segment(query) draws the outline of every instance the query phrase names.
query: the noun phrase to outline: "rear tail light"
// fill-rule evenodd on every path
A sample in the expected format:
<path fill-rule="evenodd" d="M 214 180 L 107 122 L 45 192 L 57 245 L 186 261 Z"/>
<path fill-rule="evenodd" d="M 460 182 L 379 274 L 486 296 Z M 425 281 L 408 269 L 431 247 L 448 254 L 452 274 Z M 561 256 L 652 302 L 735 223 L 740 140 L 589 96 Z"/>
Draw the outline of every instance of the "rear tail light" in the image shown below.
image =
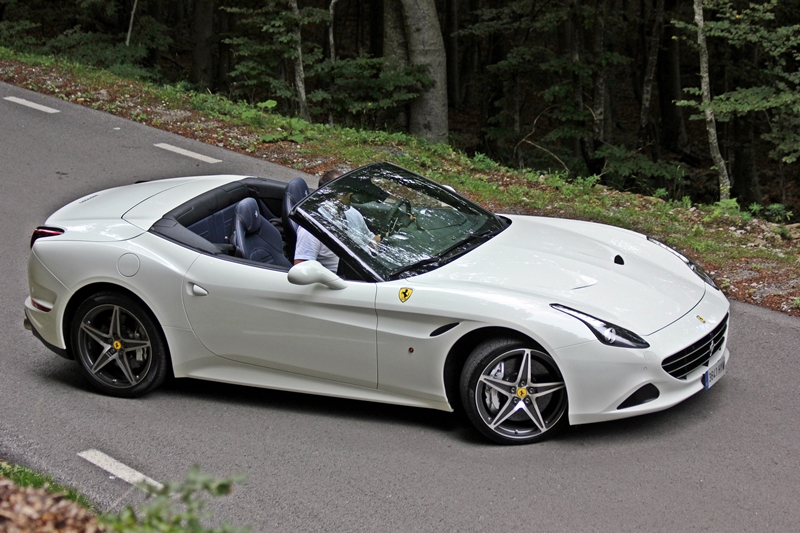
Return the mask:
<path fill-rule="evenodd" d="M 31 249 L 36 241 L 40 238 L 61 235 L 64 233 L 64 230 L 59 228 L 46 227 L 40 226 L 35 229 L 31 237 L 30 244 Z"/>

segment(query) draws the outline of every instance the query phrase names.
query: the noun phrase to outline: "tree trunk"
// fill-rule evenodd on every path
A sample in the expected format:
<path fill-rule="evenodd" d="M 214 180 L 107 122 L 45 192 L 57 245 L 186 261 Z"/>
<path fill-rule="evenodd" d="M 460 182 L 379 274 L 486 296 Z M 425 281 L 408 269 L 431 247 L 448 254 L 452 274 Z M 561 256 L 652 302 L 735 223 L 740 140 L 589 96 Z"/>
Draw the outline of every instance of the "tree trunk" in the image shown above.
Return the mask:
<path fill-rule="evenodd" d="M 334 32 L 334 24 L 335 6 L 338 0 L 331 0 L 329 7 L 329 11 L 330 19 L 328 30 L 328 35 L 330 58 L 331 62 L 334 62 L 336 59 L 335 47 Z"/>
<path fill-rule="evenodd" d="M 657 0 L 654 21 L 653 30 L 650 39 L 645 74 L 643 82 L 638 134 L 638 148 L 644 147 L 648 140 L 648 131 L 651 125 L 650 114 L 650 109 L 653 81 L 657 64 L 659 45 L 663 28 L 664 8 L 664 0 Z M 656 150 L 658 146 L 653 145 L 653 149 Z M 652 143 L 656 139 L 649 139 Z"/>
<path fill-rule="evenodd" d="M 195 4 L 193 36 L 194 47 L 193 51 L 192 80 L 200 89 L 206 89 L 211 86 L 213 79 L 213 65 L 214 23 L 215 0 L 196 0 Z"/>
<path fill-rule="evenodd" d="M 742 116 L 738 116 L 734 119 L 733 129 L 734 133 L 733 148 L 734 159 L 732 167 L 733 183 L 731 192 L 738 200 L 740 206 L 746 207 L 753 203 L 760 203 L 762 199 L 755 161 L 754 136 L 754 112 Z"/>
<path fill-rule="evenodd" d="M 219 33 L 218 56 L 216 86 L 219 91 L 226 92 L 230 90 L 230 74 L 233 56 L 232 46 L 222 41 L 229 36 L 235 20 L 234 14 L 224 11 L 218 12 L 219 24 Z"/>
<path fill-rule="evenodd" d="M 289 4 L 293 14 L 296 18 L 294 33 L 296 49 L 294 62 L 295 70 L 295 85 L 298 101 L 300 117 L 304 120 L 310 122 L 311 118 L 307 104 L 302 51 L 302 45 L 301 28 L 299 19 L 300 15 L 297 0 L 289 0 Z"/>
<path fill-rule="evenodd" d="M 408 44 L 410 62 L 415 65 L 426 65 L 427 75 L 433 82 L 432 86 L 422 92 L 410 105 L 409 133 L 420 136 L 433 143 L 448 142 L 448 111 L 445 49 L 434 0 L 401 0 Z"/>
<path fill-rule="evenodd" d="M 399 0 L 383 0 L 383 57 L 391 64 L 401 69 L 407 66 L 409 61 L 408 54 L 408 45 L 404 28 L 402 6 Z M 396 121 L 397 126 L 404 130 L 408 128 L 408 106 L 404 106 L 398 113 Z"/>
<path fill-rule="evenodd" d="M 664 33 L 658 62 L 662 67 L 656 70 L 661 121 L 661 133 L 660 138 L 664 147 L 677 153 L 687 154 L 689 150 L 689 144 L 682 109 L 674 103 L 684 98 L 682 87 L 680 67 L 680 51 L 679 42 L 674 26 L 667 24 L 664 29 Z M 665 5 L 667 12 L 671 14 L 677 3 L 673 1 Z"/>
<path fill-rule="evenodd" d="M 383 49 L 384 21 L 384 4 L 383 0 L 369 2 L 369 53 L 371 57 L 381 57 Z"/>
<path fill-rule="evenodd" d="M 593 107 L 594 122 L 593 126 L 594 144 L 596 149 L 605 142 L 606 125 L 607 67 L 605 64 L 598 64 L 594 82 Z M 598 2 L 597 11 L 597 22 L 595 26 L 595 39 L 593 45 L 595 58 L 601 58 L 605 51 L 605 26 L 607 18 L 610 0 L 602 0 Z"/>
<path fill-rule="evenodd" d="M 446 29 L 445 36 L 447 63 L 447 78 L 448 96 L 450 104 L 455 108 L 459 108 L 461 103 L 460 99 L 459 52 L 459 41 L 456 34 L 459 30 L 459 20 L 458 16 L 460 0 L 447 0 L 446 5 Z"/>
<path fill-rule="evenodd" d="M 705 37 L 702 0 L 693 0 L 694 15 L 697 28 L 697 38 L 699 53 L 702 99 L 705 117 L 711 156 L 718 173 L 719 183 L 720 200 L 726 200 L 730 198 L 730 182 L 725 163 L 720 152 L 713 109 L 710 106 L 711 100 L 709 76 L 708 51 Z"/>

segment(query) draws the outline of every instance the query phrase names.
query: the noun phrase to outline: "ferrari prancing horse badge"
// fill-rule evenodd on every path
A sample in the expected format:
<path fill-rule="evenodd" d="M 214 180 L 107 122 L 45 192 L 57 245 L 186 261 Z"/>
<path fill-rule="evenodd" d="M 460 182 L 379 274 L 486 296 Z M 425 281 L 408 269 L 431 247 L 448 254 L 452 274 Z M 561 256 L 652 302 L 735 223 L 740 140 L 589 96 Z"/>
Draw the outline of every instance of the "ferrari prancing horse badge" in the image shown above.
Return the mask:
<path fill-rule="evenodd" d="M 399 291 L 399 298 L 402 303 L 405 303 L 411 296 L 413 292 L 413 289 L 409 288 L 401 288 Z"/>

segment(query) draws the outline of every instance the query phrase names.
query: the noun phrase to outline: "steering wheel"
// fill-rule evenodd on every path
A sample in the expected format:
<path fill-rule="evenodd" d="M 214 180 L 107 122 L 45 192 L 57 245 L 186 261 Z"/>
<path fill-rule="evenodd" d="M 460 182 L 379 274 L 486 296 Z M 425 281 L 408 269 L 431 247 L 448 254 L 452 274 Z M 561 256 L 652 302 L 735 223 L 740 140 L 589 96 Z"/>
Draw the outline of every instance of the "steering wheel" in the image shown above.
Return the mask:
<path fill-rule="evenodd" d="M 388 226 L 387 235 L 393 234 L 399 230 L 401 215 L 400 209 L 405 205 L 405 215 L 409 217 L 409 220 L 414 220 L 411 203 L 408 199 L 400 198 L 394 205 L 388 215 Z"/>

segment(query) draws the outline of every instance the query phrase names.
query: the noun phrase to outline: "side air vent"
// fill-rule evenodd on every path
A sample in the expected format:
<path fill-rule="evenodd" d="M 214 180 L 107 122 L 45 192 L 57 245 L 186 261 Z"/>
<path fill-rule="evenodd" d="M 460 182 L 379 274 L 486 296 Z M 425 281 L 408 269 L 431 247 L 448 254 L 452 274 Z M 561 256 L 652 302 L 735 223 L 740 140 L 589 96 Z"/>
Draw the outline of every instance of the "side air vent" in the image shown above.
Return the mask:
<path fill-rule="evenodd" d="M 436 329 L 430 333 L 430 337 L 435 337 L 443 334 L 460 324 L 456 322 L 457 323 L 453 323 L 442 326 Z"/>

